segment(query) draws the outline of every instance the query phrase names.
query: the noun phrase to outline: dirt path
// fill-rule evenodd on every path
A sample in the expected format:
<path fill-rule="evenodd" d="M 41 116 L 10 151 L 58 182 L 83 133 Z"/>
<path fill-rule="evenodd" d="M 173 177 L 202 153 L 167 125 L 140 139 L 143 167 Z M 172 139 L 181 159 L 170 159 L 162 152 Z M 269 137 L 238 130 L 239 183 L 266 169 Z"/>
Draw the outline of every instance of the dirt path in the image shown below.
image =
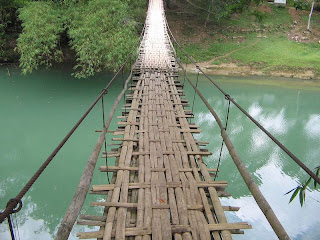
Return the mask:
<path fill-rule="evenodd" d="M 207 66 L 211 66 L 213 62 L 217 60 L 222 58 L 227 57 L 236 52 L 244 49 L 255 45 L 261 41 L 261 38 L 258 39 L 253 43 L 247 46 L 244 46 L 231 51 L 223 55 L 222 55 L 215 57 L 208 61 L 204 62 L 202 62 L 198 63 L 198 65 L 206 67 Z"/>
<path fill-rule="evenodd" d="M 211 59 L 212 60 L 196 63 L 204 70 L 210 69 L 214 66 L 213 63 L 215 61 L 222 58 L 227 57 L 236 52 L 255 45 L 261 41 L 261 37 L 251 44 L 250 45 L 241 47 L 233 50 L 223 55 L 218 56 Z M 193 64 L 187 64 L 187 69 L 189 72 L 193 72 L 197 71 Z M 225 66 L 228 64 L 222 64 Z"/>

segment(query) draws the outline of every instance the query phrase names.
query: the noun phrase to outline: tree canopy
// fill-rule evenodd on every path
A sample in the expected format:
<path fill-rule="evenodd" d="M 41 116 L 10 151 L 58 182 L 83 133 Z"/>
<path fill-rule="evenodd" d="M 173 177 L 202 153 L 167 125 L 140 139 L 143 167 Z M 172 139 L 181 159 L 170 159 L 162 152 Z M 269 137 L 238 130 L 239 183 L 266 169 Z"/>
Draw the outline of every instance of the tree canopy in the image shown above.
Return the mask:
<path fill-rule="evenodd" d="M 23 1 L 24 6 L 18 10 L 20 20 L 22 23 L 22 32 L 19 37 L 16 50 L 20 53 L 20 65 L 24 74 L 30 73 L 41 65 L 49 67 L 55 62 L 61 62 L 63 59 L 63 44 L 67 44 L 67 46 L 73 50 L 76 57 L 75 76 L 80 78 L 91 76 L 103 70 L 115 70 L 123 63 L 126 56 L 128 55 L 137 39 L 137 32 L 141 30 L 141 21 L 144 17 L 146 1 L 140 0 L 136 1 L 130 0 L 123 1 L 117 0 L 73 0 L 69 1 L 57 0 L 50 1 Z"/>

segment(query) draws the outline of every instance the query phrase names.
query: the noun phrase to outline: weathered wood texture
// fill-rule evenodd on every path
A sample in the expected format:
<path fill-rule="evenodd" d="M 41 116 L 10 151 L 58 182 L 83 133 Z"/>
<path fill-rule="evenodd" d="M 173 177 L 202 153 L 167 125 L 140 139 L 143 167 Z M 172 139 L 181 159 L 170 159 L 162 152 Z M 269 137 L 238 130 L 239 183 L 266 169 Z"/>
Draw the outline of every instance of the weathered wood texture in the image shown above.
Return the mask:
<path fill-rule="evenodd" d="M 113 171 L 113 179 L 112 184 L 94 185 L 90 193 L 96 194 L 107 195 L 106 202 L 92 202 L 91 206 L 104 207 L 104 216 L 95 216 L 81 215 L 82 221 L 78 221 L 79 225 L 100 226 L 100 231 L 77 233 L 81 239 L 96 238 L 105 240 L 114 239 L 134 239 L 138 240 L 159 239 L 231 239 L 231 233 L 244 233 L 239 229 L 247 229 L 252 227 L 246 223 L 228 223 L 224 211 L 237 211 L 238 207 L 222 206 L 218 196 L 227 196 L 225 188 L 228 184 L 224 181 L 213 181 L 209 172 L 215 172 L 217 169 L 208 169 L 202 159 L 211 153 L 199 147 L 207 144 L 195 140 L 193 134 L 200 132 L 198 126 L 189 123 L 188 119 L 193 117 L 192 111 L 183 109 L 188 105 L 187 100 L 180 97 L 184 95 L 183 86 L 179 81 L 179 70 L 173 56 L 174 51 L 167 32 L 162 0 L 150 0 L 145 28 L 145 33 L 139 49 L 137 62 L 133 71 L 132 85 L 124 107 L 124 111 L 118 123 L 119 128 L 112 134 L 122 137 L 113 138 L 121 145 L 112 144 L 115 148 L 101 156 L 116 158 L 116 166 L 109 167 L 105 166 L 100 167 L 100 172 Z"/>

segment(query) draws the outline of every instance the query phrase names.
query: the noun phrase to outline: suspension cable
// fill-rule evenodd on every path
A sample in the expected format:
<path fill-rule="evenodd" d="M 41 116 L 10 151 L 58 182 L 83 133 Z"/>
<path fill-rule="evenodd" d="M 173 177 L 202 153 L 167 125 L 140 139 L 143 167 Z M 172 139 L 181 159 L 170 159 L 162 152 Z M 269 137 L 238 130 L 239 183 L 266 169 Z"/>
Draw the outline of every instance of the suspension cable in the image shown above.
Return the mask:
<path fill-rule="evenodd" d="M 108 184 L 110 184 L 108 164 L 108 160 L 107 145 L 107 139 L 105 136 L 104 144 L 104 148 L 106 156 L 105 161 L 106 165 L 107 175 Z M 105 128 L 105 115 L 104 100 L 103 95 L 101 99 L 102 111 L 102 118 L 103 128 Z M 107 132 L 106 133 L 107 135 Z"/>
<path fill-rule="evenodd" d="M 222 152 L 224 144 L 224 142 L 222 138 L 221 146 L 220 150 L 218 164 L 217 163 L 217 168 L 214 178 L 214 182 L 218 176 L 218 174 L 221 162 Z M 230 110 L 230 101 L 228 98 L 228 103 L 227 112 L 226 116 L 225 127 L 224 129 L 227 130 L 229 116 Z"/>
<path fill-rule="evenodd" d="M 246 111 L 233 99 L 215 82 L 199 67 L 200 72 L 230 101 L 245 115 L 261 130 L 278 146 L 293 160 L 311 177 L 319 184 L 320 184 L 320 178 L 314 173 L 298 158 L 289 150 L 278 140 L 268 131 L 259 123 Z M 175 43 L 194 66 L 197 67 L 197 65 L 194 60 L 190 57 L 183 47 L 177 41 L 170 29 L 167 21 L 166 19 L 166 23 L 169 34 Z M 222 127 L 223 129 L 223 126 L 219 126 Z"/>
<path fill-rule="evenodd" d="M 192 111 L 193 113 L 195 100 L 196 95 L 196 91 L 195 89 L 194 94 L 192 106 Z M 199 76 L 200 72 L 198 71 L 196 83 L 196 89 L 198 86 Z"/>
<path fill-rule="evenodd" d="M 83 121 L 107 91 L 110 86 L 114 81 L 119 74 L 124 68 L 132 55 L 133 55 L 136 48 L 141 42 L 142 37 L 145 30 L 145 24 L 139 38 L 123 64 L 121 65 L 119 69 L 113 77 L 99 95 L 94 101 L 88 109 L 67 134 L 62 140 L 59 144 L 49 156 L 43 163 L 40 167 L 27 183 L 17 195 L 15 198 L 9 200 L 7 205 L 4 211 L 0 215 L 0 224 L 12 213 L 17 212 L 21 209 L 22 205 L 22 199 L 46 168 L 51 162 L 59 151 L 73 134 Z"/>

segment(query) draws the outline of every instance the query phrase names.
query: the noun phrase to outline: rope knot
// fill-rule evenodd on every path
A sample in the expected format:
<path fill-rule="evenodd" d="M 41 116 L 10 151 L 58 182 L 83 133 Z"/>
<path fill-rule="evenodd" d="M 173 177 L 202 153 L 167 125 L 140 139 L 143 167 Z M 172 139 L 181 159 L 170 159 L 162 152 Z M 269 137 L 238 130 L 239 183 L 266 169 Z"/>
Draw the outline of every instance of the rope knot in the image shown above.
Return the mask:
<path fill-rule="evenodd" d="M 226 100 L 230 100 L 231 99 L 229 94 L 226 94 L 225 97 Z"/>
<path fill-rule="evenodd" d="M 9 200 L 7 204 L 7 209 L 10 205 L 14 206 L 12 208 L 12 213 L 16 213 L 20 211 L 22 208 L 22 204 L 23 206 L 21 199 L 15 198 L 13 198 Z"/>

